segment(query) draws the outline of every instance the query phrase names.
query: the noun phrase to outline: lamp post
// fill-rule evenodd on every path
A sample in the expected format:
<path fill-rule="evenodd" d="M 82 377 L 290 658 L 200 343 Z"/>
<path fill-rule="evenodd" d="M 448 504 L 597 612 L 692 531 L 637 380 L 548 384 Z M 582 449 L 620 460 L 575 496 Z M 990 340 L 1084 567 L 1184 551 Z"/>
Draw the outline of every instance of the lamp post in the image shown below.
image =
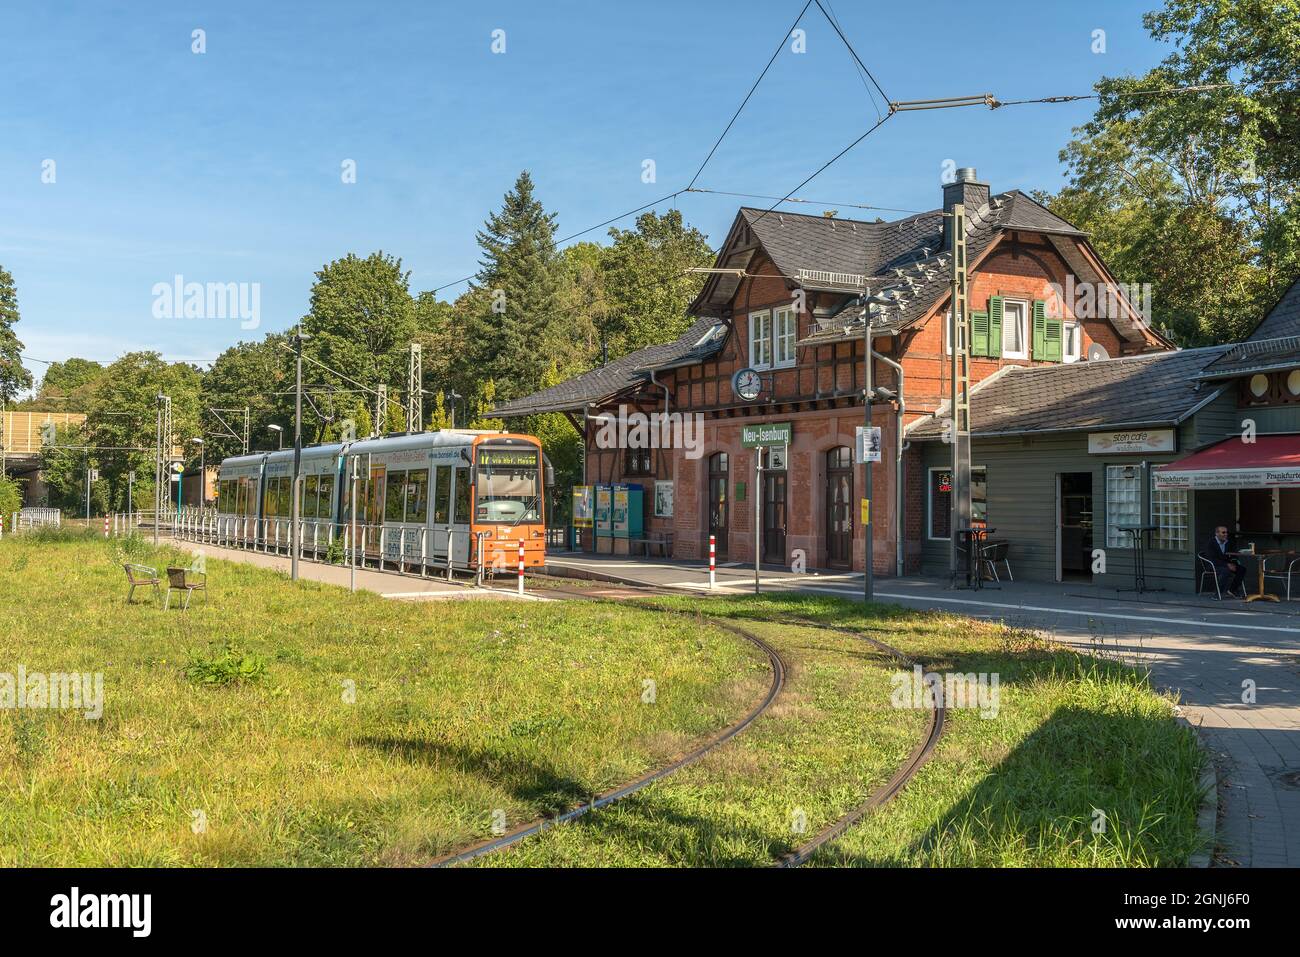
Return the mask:
<path fill-rule="evenodd" d="M 267 426 L 268 430 L 276 433 L 278 440 L 278 450 L 283 450 L 283 427 L 276 424 L 271 424 Z"/>

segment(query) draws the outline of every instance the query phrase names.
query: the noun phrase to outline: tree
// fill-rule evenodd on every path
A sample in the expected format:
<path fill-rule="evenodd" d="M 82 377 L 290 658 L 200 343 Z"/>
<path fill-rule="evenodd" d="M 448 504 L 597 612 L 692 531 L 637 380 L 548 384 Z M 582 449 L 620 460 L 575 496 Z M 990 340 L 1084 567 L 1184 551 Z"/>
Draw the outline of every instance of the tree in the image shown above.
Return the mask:
<path fill-rule="evenodd" d="M 202 376 L 201 390 L 203 437 L 207 445 L 207 461 L 214 464 L 242 451 L 242 434 L 238 439 L 229 432 L 242 433 L 243 418 L 241 412 L 211 413 L 210 409 L 249 409 L 250 452 L 266 439 L 268 425 L 275 422 L 282 424 L 292 415 L 293 396 L 278 394 L 294 387 L 290 372 L 291 355 L 283 348 L 287 337 L 282 334 L 272 334 L 255 343 L 242 342 L 225 350 Z M 308 403 L 304 403 L 304 433 L 308 441 L 318 441 L 325 426 Z"/>
<path fill-rule="evenodd" d="M 564 273 L 555 248 L 555 215 L 548 213 L 535 197 L 531 176 L 524 170 L 504 198 L 501 211 L 490 215 L 476 237 L 483 254 L 479 271 L 469 292 L 462 299 L 468 333 L 460 371 L 462 377 L 494 380 L 502 399 L 516 398 L 536 390 L 549 363 L 544 352 L 548 331 L 558 319 L 558 300 Z"/>
<path fill-rule="evenodd" d="M 11 402 L 24 390 L 31 388 L 33 380 L 31 374 L 22 364 L 23 345 L 18 339 L 12 328 L 20 319 L 16 288 L 12 275 L 0 266 L 0 401 Z"/>
<path fill-rule="evenodd" d="M 18 405 L 35 410 L 47 409 L 79 413 L 87 408 L 94 388 L 104 371 L 104 366 L 97 361 L 73 357 L 61 362 L 54 362 L 49 365 L 33 398 Z"/>
<path fill-rule="evenodd" d="M 1168 327 L 1180 342 L 1197 345 L 1231 340 L 1247 332 L 1300 271 L 1300 97 L 1300 0 L 1167 0 L 1163 9 L 1143 17 L 1153 39 L 1173 42 L 1174 51 L 1143 77 L 1104 78 L 1096 86 L 1100 101 L 1096 113 L 1060 155 L 1070 174 L 1069 186 L 1054 197 L 1042 197 L 1053 210 L 1086 231 L 1122 281 L 1152 284 L 1154 324 Z M 1148 91 L 1225 84 L 1230 86 L 1180 94 L 1154 95 Z"/>
<path fill-rule="evenodd" d="M 702 286 L 704 277 L 686 272 L 689 268 L 710 266 L 715 258 L 706 236 L 694 227 L 685 226 L 680 210 L 673 209 L 661 216 L 651 210 L 638 217 L 635 230 L 610 229 L 613 242 L 602 257 L 601 274 L 607 300 L 599 328 L 613 358 L 644 347 L 673 340 L 683 333 L 692 321 L 685 311 Z"/>
<path fill-rule="evenodd" d="M 318 271 L 311 292 L 309 313 L 302 319 L 302 328 L 309 336 L 303 352 L 348 379 L 305 362 L 303 375 L 312 381 L 329 383 L 340 389 L 374 388 L 383 383 L 391 390 L 404 389 L 408 348 L 417 330 L 415 304 L 409 290 L 409 271 L 403 271 L 401 260 L 378 251 L 363 259 L 353 254 L 331 262 Z"/>

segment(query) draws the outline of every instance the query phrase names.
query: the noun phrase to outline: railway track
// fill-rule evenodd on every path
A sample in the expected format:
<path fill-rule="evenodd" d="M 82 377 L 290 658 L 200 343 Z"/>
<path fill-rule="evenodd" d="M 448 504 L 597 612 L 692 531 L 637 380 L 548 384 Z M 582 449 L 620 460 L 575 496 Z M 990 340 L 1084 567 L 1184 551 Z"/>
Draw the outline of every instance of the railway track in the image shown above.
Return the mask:
<path fill-rule="evenodd" d="M 751 725 L 769 709 L 785 686 L 786 665 L 777 650 L 754 634 L 732 623 L 703 615 L 709 623 L 744 638 L 767 654 L 772 671 L 772 682 L 765 696 L 746 716 L 688 754 L 670 764 L 559 815 L 539 820 L 433 862 L 435 867 L 455 866 L 509 847 L 528 838 L 588 814 L 631 795 L 689 765 L 694 764 Z M 865 800 L 802 845 L 782 857 L 774 865 L 781 868 L 797 867 L 809 860 L 816 851 L 836 839 L 872 811 L 879 809 L 901 791 L 931 756 L 944 730 L 944 708 L 931 709 L 925 736 L 891 778 Z M 563 584 L 568 580 L 543 574 L 529 574 L 533 578 L 546 582 L 548 591 L 571 598 L 624 603 L 648 595 L 680 594 L 669 589 L 601 582 L 580 587 Z M 853 636 L 897 660 L 901 665 L 911 668 L 914 662 L 892 646 L 852 629 L 831 626 L 813 620 L 793 618 L 787 623 L 821 628 Z"/>

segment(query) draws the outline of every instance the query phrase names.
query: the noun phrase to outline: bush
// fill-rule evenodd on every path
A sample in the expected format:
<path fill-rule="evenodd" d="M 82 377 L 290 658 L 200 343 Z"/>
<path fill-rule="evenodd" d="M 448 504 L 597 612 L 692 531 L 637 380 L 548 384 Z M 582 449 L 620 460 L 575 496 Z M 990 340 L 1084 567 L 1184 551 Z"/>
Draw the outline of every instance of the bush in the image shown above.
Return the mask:
<path fill-rule="evenodd" d="M 0 475 L 0 520 L 8 520 L 12 513 L 19 510 L 22 506 L 22 492 L 17 482 L 5 476 Z"/>
<path fill-rule="evenodd" d="M 226 686 L 240 684 L 256 684 L 267 676 L 267 661 L 263 656 L 244 651 L 233 639 L 219 645 L 214 653 L 207 655 L 191 652 L 190 661 L 185 670 L 186 677 L 194 683 L 210 686 Z"/>

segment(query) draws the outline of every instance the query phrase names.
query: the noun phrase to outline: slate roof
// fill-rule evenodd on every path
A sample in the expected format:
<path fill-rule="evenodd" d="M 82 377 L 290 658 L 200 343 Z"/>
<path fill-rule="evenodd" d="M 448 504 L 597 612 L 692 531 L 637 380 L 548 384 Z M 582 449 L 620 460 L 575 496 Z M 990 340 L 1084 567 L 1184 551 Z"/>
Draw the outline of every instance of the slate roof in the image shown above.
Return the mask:
<path fill-rule="evenodd" d="M 1288 368 L 1300 365 L 1300 279 L 1297 279 L 1249 336 L 1207 367 L 1199 377 L 1205 379 L 1218 379 L 1280 368 Z"/>
<path fill-rule="evenodd" d="M 1035 432 L 1146 427 L 1178 423 L 1221 391 L 1215 386 L 1197 381 L 1197 375 L 1207 363 L 1221 357 L 1230 346 L 1213 346 L 1204 348 L 1152 353 L 1115 359 L 1040 366 L 1005 366 L 1001 372 L 978 383 L 971 392 L 971 433 L 978 436 L 1011 435 Z M 948 403 L 935 414 L 916 421 L 907 429 L 910 440 L 941 440 Z"/>
<path fill-rule="evenodd" d="M 867 275 L 866 286 L 873 296 L 888 298 L 889 303 L 869 306 L 873 325 L 885 331 L 900 329 L 923 317 L 951 288 L 950 256 L 942 247 L 943 211 L 937 209 L 891 223 L 867 224 L 865 245 L 857 268 L 841 270 Z M 1016 189 L 995 196 L 977 209 L 967 208 L 967 261 L 975 262 L 1000 233 L 1012 229 L 1083 238 L 1085 234 Z M 816 251 L 802 242 L 810 227 L 793 228 L 788 236 L 763 237 L 761 222 L 753 227 L 782 272 L 794 276 L 804 260 L 812 260 Z M 801 344 L 821 344 L 861 336 L 863 309 L 854 306 L 821 323 Z M 841 234 L 835 241 L 842 245 L 845 239 Z M 823 265 L 802 268 L 829 269 Z"/>
<path fill-rule="evenodd" d="M 702 361 L 712 356 L 721 348 L 726 336 L 726 326 L 714 319 L 701 317 L 682 336 L 672 342 L 650 346 L 616 359 L 601 367 L 525 397 L 497 405 L 490 413 L 497 416 L 513 416 L 537 414 L 545 412 L 580 410 L 587 403 L 595 404 L 649 381 L 651 371 Z"/>

